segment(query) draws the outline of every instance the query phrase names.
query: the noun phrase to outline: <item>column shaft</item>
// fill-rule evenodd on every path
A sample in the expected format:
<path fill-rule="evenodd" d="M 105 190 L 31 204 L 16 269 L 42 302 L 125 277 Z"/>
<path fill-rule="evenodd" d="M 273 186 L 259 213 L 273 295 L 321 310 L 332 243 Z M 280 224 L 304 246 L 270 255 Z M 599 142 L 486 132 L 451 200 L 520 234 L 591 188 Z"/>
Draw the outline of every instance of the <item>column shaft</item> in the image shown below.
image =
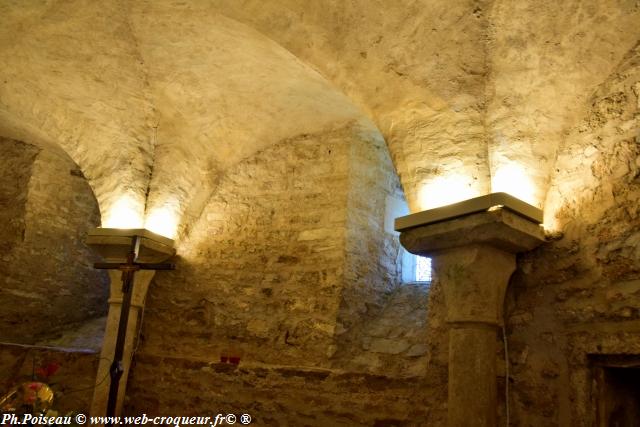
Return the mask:
<path fill-rule="evenodd" d="M 114 355 L 122 302 L 122 291 L 121 271 L 110 271 L 111 287 L 111 294 L 109 302 L 109 309 L 99 364 L 96 377 L 96 381 L 91 408 L 91 415 L 98 416 L 106 415 L 110 381 L 109 371 Z M 149 284 L 155 272 L 150 270 L 141 270 L 136 273 L 133 285 L 132 304 L 130 309 L 123 358 L 124 371 L 120 381 L 116 410 L 116 414 L 121 414 L 124 402 L 129 370 L 137 337 L 139 315 L 142 308 Z"/>
<path fill-rule="evenodd" d="M 502 307 L 509 279 L 515 268 L 515 255 L 490 246 L 476 244 L 435 253 L 434 260 L 436 279 L 440 281 L 444 291 L 447 308 L 447 319 L 450 326 L 449 345 L 448 421 L 449 427 L 494 427 L 496 422 L 497 396 L 496 357 L 497 328 L 502 322 Z"/>
<path fill-rule="evenodd" d="M 492 327 L 480 324 L 473 327 L 459 327 L 455 326 L 450 330 L 449 355 L 448 415 L 450 427 L 496 427 L 497 388 L 496 375 L 496 330 Z"/>

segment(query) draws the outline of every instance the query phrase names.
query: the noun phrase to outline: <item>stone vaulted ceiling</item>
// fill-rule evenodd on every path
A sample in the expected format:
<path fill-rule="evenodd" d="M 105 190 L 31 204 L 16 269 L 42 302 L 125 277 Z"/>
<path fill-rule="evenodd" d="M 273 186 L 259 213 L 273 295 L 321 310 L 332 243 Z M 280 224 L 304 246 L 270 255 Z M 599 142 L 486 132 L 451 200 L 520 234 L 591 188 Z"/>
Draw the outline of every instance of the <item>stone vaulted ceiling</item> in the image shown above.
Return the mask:
<path fill-rule="evenodd" d="M 42 144 L 58 144 L 79 164 L 92 185 L 106 222 L 113 207 L 125 202 L 133 212 L 168 210 L 184 222 L 196 217 L 221 174 L 237 162 L 270 145 L 301 134 L 326 131 L 356 121 L 372 127 L 371 119 L 385 138 L 412 209 L 428 206 L 436 184 L 442 183 L 453 193 L 479 194 L 502 189 L 503 182 L 524 178 L 531 189 L 523 197 L 542 207 L 554 170 L 555 158 L 564 136 L 580 117 L 597 85 L 612 73 L 640 38 L 640 7 L 636 1 L 425 1 L 354 0 L 350 1 L 240 0 L 154 1 L 0 0 L 0 131 L 10 136 Z"/>

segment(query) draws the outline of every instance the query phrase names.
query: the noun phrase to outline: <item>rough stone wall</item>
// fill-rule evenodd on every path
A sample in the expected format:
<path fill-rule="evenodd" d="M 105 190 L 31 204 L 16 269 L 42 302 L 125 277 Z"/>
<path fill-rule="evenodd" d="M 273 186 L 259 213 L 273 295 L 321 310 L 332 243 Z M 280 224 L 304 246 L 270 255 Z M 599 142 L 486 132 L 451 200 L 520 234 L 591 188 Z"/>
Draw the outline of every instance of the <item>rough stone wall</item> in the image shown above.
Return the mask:
<path fill-rule="evenodd" d="M 36 374 L 35 379 L 49 384 L 54 394 L 54 400 L 52 408 L 64 415 L 70 412 L 88 414 L 98 363 L 99 354 L 89 351 L 71 351 L 53 348 L 15 345 L 0 344 L 0 398 L 13 387 L 34 379 L 34 368 L 38 369 L 45 368 L 52 363 L 59 366 L 55 373 L 46 379 Z"/>
<path fill-rule="evenodd" d="M 239 353 L 247 360 L 285 364 L 326 362 L 334 350 L 333 338 L 344 274 L 345 225 L 348 187 L 349 130 L 319 135 L 303 136 L 295 140 L 288 140 L 241 163 L 222 179 L 191 233 L 191 238 L 177 248 L 180 258 L 175 272 L 158 274 L 149 292 L 144 329 L 145 341 L 144 352 L 218 360 L 222 353 Z"/>
<path fill-rule="evenodd" d="M 533 426 L 589 426 L 595 424 L 595 406 L 592 400 L 593 373 L 588 355 L 640 355 L 640 146 L 640 49 L 636 46 L 608 79 L 603 82 L 591 96 L 588 113 L 566 138 L 557 161 L 555 178 L 547 200 L 548 222 L 563 233 L 562 237 L 519 259 L 517 270 L 508 293 L 507 312 L 511 373 L 511 403 L 512 425 Z"/>
<path fill-rule="evenodd" d="M 143 328 L 143 341 L 133 369 L 128 396 L 128 412 L 165 412 L 172 408 L 197 414 L 216 408 L 239 412 L 242 408 L 263 420 L 263 425 L 372 425 L 390 417 L 410 426 L 418 412 L 424 420 L 425 404 L 416 405 L 431 390 L 415 385 L 424 383 L 425 349 L 415 345 L 425 338 L 426 290 L 415 287 L 399 288 L 398 238 L 384 231 L 385 201 L 399 186 L 382 139 L 369 129 L 350 126 L 337 130 L 287 140 L 245 161 L 223 177 L 188 240 L 180 245 L 177 271 L 157 274 L 149 293 Z M 351 346 L 362 346 L 356 334 L 363 329 L 376 329 L 367 324 L 377 315 L 385 317 L 378 324 L 377 340 L 365 350 L 350 351 Z M 218 363 L 222 355 L 241 356 L 240 369 Z M 351 364 L 352 356 L 369 350 L 371 356 Z M 385 399 L 400 401 L 392 407 L 381 406 Z M 359 401 L 357 411 L 348 401 Z M 408 348 L 395 351 L 409 342 Z"/>
<path fill-rule="evenodd" d="M 406 285 L 398 288 L 383 305 L 383 309 L 355 331 L 363 337 L 364 348 L 356 347 L 346 353 L 342 347 L 332 359 L 333 368 L 269 364 L 243 360 L 238 368 L 228 364 L 218 363 L 214 358 L 176 357 L 160 354 L 149 354 L 144 347 L 135 360 L 129 383 L 126 412 L 132 414 L 148 413 L 161 415 L 174 411 L 191 414 L 228 413 L 249 413 L 257 426 L 403 426 L 446 425 L 447 353 L 439 350 L 447 347 L 446 330 L 442 321 L 444 317 L 442 294 L 435 283 L 430 292 L 422 285 Z M 408 350 L 398 353 L 394 350 L 408 340 L 414 343 Z"/>
<path fill-rule="evenodd" d="M 208 415 L 221 413 L 248 414 L 252 416 L 252 426 L 341 426 L 345 427 L 368 426 L 424 426 L 428 412 L 426 396 L 429 390 L 422 378 L 392 378 L 384 376 L 322 369 L 309 369 L 280 366 L 238 366 L 177 358 L 142 355 L 137 358 L 128 394 L 133 397 L 128 402 L 127 412 L 138 414 L 143 413 L 161 415 L 176 413 Z"/>
<path fill-rule="evenodd" d="M 342 299 L 336 333 L 338 337 L 338 350 L 330 363 L 334 368 L 398 377 L 424 375 L 426 367 L 428 286 L 401 284 L 401 256 L 398 236 L 385 229 L 385 206 L 389 195 L 403 199 L 401 186 L 388 155 L 384 140 L 374 135 L 364 134 L 350 145 L 351 157 L 346 229 L 346 261 L 345 276 L 346 284 L 342 292 Z"/>
<path fill-rule="evenodd" d="M 23 240 L 25 231 L 25 215 L 29 181 L 34 160 L 39 150 L 34 146 L 10 139 L 0 138 L 0 207 L 0 219 L 2 226 L 0 230 L 0 255 L 3 260 L 9 255 L 16 245 Z"/>
<path fill-rule="evenodd" d="M 368 311 L 363 317 L 362 321 L 342 339 L 339 351 L 333 361 L 333 367 L 394 377 L 421 376 L 426 375 L 428 360 L 427 355 L 429 338 L 427 326 L 427 310 L 429 295 L 429 287 L 421 284 L 404 284 L 381 295 L 382 300 L 376 308 Z"/>
<path fill-rule="evenodd" d="M 105 275 L 92 269 L 94 257 L 84 242 L 88 230 L 98 225 L 100 220 L 97 203 L 89 186 L 77 167 L 66 155 L 51 149 L 39 150 L 28 144 L 3 138 L 0 142 L 0 174 L 4 175 L 0 182 L 1 211 L 9 226 L 0 228 L 3 244 L 0 259 L 0 271 L 2 275 L 0 322 L 4 325 L 0 332 L 0 340 L 30 344 L 49 337 L 55 337 L 58 332 L 78 326 L 91 319 L 105 315 L 107 299 L 107 284 Z"/>
<path fill-rule="evenodd" d="M 345 266 L 344 275 L 345 285 L 342 290 L 340 311 L 338 316 L 337 335 L 354 327 L 364 316 L 380 307 L 385 295 L 397 288 L 401 279 L 398 261 L 400 247 L 398 237 L 385 231 L 385 217 L 387 198 L 391 195 L 395 195 L 400 185 L 392 164 L 384 141 L 378 132 L 368 131 L 358 128 L 359 134 L 350 141 L 349 148 L 348 182 L 345 229 Z"/>

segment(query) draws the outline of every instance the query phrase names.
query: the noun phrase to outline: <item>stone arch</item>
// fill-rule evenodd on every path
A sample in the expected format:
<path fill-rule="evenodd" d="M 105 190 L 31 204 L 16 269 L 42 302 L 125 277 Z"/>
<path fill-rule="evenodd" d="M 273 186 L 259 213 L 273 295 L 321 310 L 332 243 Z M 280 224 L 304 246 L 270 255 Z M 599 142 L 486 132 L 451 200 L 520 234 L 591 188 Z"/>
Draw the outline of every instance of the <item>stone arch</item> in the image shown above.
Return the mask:
<path fill-rule="evenodd" d="M 382 138 L 373 126 L 353 122 L 337 128 L 287 139 L 267 147 L 227 170 L 188 237 L 178 244 L 179 267 L 175 272 L 156 277 L 156 286 L 150 290 L 149 310 L 146 316 L 145 351 L 155 354 L 170 341 L 176 343 L 170 352 L 192 351 L 194 357 L 217 357 L 228 346 L 239 346 L 248 358 L 269 362 L 275 362 L 277 348 L 290 363 L 326 364 L 336 348 L 337 336 L 354 326 L 367 310 L 366 304 L 378 305 L 386 293 L 398 286 L 400 279 L 395 263 L 399 249 L 398 237 L 384 231 L 385 197 L 395 191 L 399 184 Z M 186 321 L 167 328 L 164 318 L 186 312 Z M 270 344 L 271 350 L 252 348 L 251 340 Z M 186 288 L 176 288 L 173 283 L 185 283 Z M 236 295 L 232 298 L 218 298 L 225 295 Z"/>

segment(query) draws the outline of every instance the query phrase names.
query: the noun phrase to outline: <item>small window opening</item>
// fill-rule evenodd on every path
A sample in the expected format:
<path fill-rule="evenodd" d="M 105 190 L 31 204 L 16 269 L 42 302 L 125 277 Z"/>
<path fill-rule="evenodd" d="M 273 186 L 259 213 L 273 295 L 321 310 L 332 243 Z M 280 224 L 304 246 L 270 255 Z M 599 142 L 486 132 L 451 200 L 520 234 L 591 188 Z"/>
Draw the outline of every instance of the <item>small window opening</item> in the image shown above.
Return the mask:
<path fill-rule="evenodd" d="M 420 282 L 432 282 L 432 267 L 431 258 L 420 256 L 416 256 L 416 260 L 415 281 Z"/>
<path fill-rule="evenodd" d="M 430 284 L 432 280 L 432 258 L 415 255 L 403 250 L 402 261 L 402 281 L 406 283 L 412 283 L 417 282 L 426 284 Z"/>
<path fill-rule="evenodd" d="M 432 265 L 431 258 L 412 254 L 403 249 L 400 249 L 402 280 L 403 283 L 417 283 L 430 284 L 432 280 Z M 409 209 L 403 196 L 401 194 L 394 196 L 387 196 L 384 227 L 386 232 L 399 238 L 399 233 L 394 230 L 394 220 L 399 217 L 409 214 Z"/>

